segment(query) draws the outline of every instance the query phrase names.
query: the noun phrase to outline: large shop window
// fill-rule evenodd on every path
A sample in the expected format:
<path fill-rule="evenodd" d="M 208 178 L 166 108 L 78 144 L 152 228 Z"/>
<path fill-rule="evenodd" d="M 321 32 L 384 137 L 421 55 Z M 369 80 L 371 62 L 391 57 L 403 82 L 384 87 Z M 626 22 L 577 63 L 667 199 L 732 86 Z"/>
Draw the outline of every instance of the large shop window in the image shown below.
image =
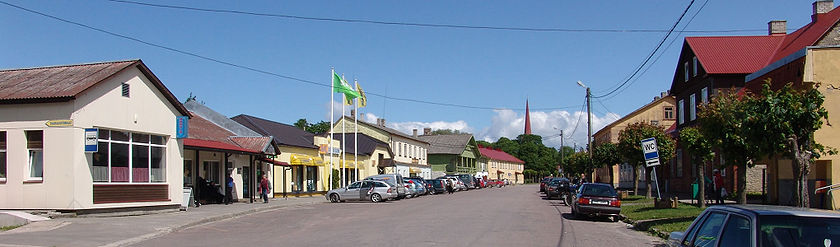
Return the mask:
<path fill-rule="evenodd" d="M 43 159 L 44 155 L 43 146 L 43 130 L 32 130 L 30 131 L 26 131 L 27 144 L 28 156 L 29 174 L 28 178 L 34 180 L 38 180 L 43 179 Z"/>
<path fill-rule="evenodd" d="M 318 177 L 318 167 L 314 166 L 307 166 L 306 169 L 306 190 L 309 192 L 313 192 L 317 190 L 316 185 L 317 185 Z"/>
<path fill-rule="evenodd" d="M 6 153 L 6 132 L 4 131 L 0 131 L 0 182 L 5 181 L 7 177 L 6 172 L 7 168 Z"/>
<path fill-rule="evenodd" d="M 166 182 L 165 175 L 166 137 L 161 136 L 112 130 L 100 129 L 99 134 L 98 152 L 93 154 L 92 170 L 94 182 L 103 183 L 137 183 Z"/>

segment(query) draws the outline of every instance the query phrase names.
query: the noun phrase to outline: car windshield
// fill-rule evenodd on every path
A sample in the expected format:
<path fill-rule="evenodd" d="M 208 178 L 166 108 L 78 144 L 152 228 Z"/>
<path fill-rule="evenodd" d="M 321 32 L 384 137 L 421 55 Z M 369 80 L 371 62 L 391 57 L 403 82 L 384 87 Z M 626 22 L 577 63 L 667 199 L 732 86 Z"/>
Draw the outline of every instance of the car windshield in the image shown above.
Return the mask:
<path fill-rule="evenodd" d="M 586 184 L 581 190 L 581 194 L 587 196 L 597 196 L 610 197 L 614 197 L 616 196 L 616 192 L 615 191 L 611 186 L 599 184 Z"/>
<path fill-rule="evenodd" d="M 825 244 L 830 242 L 840 243 L 840 219 L 836 218 L 828 218 L 806 217 L 771 215 L 773 216 L 761 216 L 759 219 L 759 238 L 763 246 L 829 246 Z"/>

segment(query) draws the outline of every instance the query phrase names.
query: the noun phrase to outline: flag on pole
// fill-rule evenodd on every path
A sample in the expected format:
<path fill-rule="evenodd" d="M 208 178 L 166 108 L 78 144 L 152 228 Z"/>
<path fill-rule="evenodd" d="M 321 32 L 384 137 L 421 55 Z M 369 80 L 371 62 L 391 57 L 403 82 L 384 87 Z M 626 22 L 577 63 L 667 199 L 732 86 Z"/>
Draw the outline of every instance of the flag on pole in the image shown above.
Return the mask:
<path fill-rule="evenodd" d="M 358 100 L 358 107 L 365 107 L 366 105 L 367 100 L 366 99 L 366 95 L 356 80 L 355 84 L 358 95 L 359 95 Z"/>
<path fill-rule="evenodd" d="M 333 73 L 333 82 L 334 92 L 337 92 L 342 93 L 348 98 L 351 100 L 357 97 L 359 97 L 359 95 L 348 82 L 339 76 L 335 73 Z"/>
<path fill-rule="evenodd" d="M 347 105 L 353 105 L 353 98 L 349 97 L 346 95 L 343 96 L 344 102 L 344 104 Z"/>

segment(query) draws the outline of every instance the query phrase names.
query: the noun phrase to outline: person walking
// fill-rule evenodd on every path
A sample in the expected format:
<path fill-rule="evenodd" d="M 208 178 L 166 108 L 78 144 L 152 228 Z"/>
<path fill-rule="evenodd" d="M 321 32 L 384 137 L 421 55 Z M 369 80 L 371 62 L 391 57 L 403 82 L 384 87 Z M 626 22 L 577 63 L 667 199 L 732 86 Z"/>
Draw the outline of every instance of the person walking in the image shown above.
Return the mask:
<path fill-rule="evenodd" d="M 234 185 L 234 181 L 231 173 L 228 173 L 228 175 L 226 179 L 225 194 L 225 198 L 224 200 L 226 205 L 227 205 L 232 202 L 232 198 L 233 196 L 232 194 Z"/>
<path fill-rule="evenodd" d="M 713 178 L 716 204 L 723 204 L 722 194 L 723 184 L 723 180 L 720 172 L 718 169 L 714 169 L 713 173 Z"/>
<path fill-rule="evenodd" d="M 447 179 L 446 182 L 446 189 L 448 193 L 449 194 L 455 193 L 454 192 L 453 184 L 451 180 Z"/>
<path fill-rule="evenodd" d="M 268 181 L 267 176 L 266 174 L 263 174 L 259 184 L 259 188 L 260 196 L 264 201 L 264 203 L 268 203 L 268 193 L 270 192 L 271 188 L 270 182 Z"/>

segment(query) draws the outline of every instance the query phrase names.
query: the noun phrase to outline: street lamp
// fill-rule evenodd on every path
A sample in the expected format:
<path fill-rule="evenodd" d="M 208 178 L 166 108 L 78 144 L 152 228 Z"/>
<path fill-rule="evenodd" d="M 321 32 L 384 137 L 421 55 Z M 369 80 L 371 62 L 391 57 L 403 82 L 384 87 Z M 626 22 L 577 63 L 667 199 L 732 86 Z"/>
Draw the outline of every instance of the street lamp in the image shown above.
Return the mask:
<path fill-rule="evenodd" d="M 585 85 L 580 81 L 577 81 L 577 85 L 586 89 L 586 94 L 587 116 L 587 126 L 588 130 L 587 137 L 587 151 L 589 154 L 590 161 L 592 158 L 592 153 L 591 134 L 592 136 L 591 130 L 592 132 L 591 125 L 591 95 L 590 88 Z"/>

